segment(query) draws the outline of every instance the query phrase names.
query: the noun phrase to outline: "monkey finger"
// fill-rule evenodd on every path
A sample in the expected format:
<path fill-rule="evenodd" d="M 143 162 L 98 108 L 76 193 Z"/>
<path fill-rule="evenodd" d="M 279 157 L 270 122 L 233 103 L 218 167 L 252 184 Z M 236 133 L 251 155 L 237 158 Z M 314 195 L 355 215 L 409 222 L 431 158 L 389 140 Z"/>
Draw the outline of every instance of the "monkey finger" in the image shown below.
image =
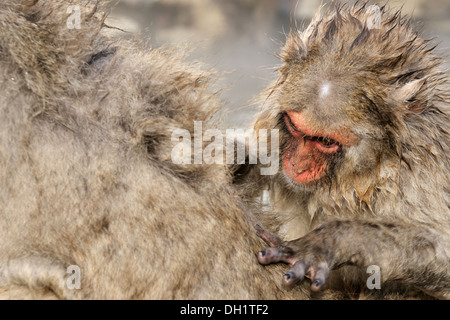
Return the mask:
<path fill-rule="evenodd" d="M 279 247 L 277 248 L 269 248 L 265 250 L 258 252 L 257 257 L 259 262 L 264 265 L 274 263 L 281 262 L 285 262 L 289 263 L 290 262 L 290 258 L 293 254 L 292 249 L 291 249 L 287 247 Z"/>
<path fill-rule="evenodd" d="M 304 277 L 307 269 L 307 265 L 301 261 L 297 261 L 289 271 L 284 275 L 283 280 L 283 284 L 287 286 L 291 286 L 299 281 L 303 280 Z"/>
<path fill-rule="evenodd" d="M 254 227 L 256 230 L 257 234 L 265 243 L 271 247 L 278 247 L 282 244 L 282 240 L 278 237 L 264 230 L 260 225 L 256 224 L 255 223 Z"/>
<path fill-rule="evenodd" d="M 311 286 L 311 290 L 315 292 L 318 292 L 324 285 L 325 284 L 329 274 L 329 269 L 327 264 L 325 263 L 320 263 L 318 267 L 312 274 L 311 278 L 312 282 Z"/>

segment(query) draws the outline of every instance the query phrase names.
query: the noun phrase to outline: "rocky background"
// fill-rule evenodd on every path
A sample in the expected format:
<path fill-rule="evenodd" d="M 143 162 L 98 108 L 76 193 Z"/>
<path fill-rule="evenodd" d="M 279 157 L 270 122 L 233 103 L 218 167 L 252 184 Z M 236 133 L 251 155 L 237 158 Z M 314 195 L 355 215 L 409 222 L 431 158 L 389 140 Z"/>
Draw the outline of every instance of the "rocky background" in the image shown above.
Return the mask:
<path fill-rule="evenodd" d="M 222 115 L 223 128 L 235 128 L 247 127 L 251 124 L 256 107 L 254 97 L 276 77 L 275 69 L 280 63 L 277 54 L 293 21 L 301 28 L 307 25 L 321 3 L 327 0 L 121 0 L 114 9 L 107 23 L 129 32 L 125 36 L 135 33 L 142 34 L 153 48 L 164 46 L 185 45 L 193 50 L 188 59 L 202 61 L 221 73 L 216 87 L 223 90 L 222 95 L 225 105 Z M 422 28 L 425 38 L 436 38 L 435 42 L 440 44 L 438 48 L 442 54 L 447 54 L 450 48 L 450 0 L 383 0 L 391 7 L 397 9 L 403 6 L 402 12 L 412 14 L 418 27 Z"/>

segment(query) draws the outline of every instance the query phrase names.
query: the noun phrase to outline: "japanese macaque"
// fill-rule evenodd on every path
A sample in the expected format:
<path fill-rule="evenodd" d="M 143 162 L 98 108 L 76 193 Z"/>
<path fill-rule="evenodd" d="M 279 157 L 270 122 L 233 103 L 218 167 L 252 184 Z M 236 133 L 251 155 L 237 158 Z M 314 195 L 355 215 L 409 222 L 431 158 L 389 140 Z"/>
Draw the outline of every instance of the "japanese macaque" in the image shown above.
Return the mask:
<path fill-rule="evenodd" d="M 279 69 L 279 78 L 268 90 L 254 129 L 280 129 L 280 170 L 274 176 L 259 176 L 257 167 L 238 177 L 237 182 L 245 181 L 243 191 L 249 199 L 261 200 L 264 209 L 259 216 L 261 227 L 257 231 L 270 247 L 257 253 L 260 264 L 282 262 L 290 264 L 291 268 L 284 276 L 282 282 L 289 286 L 309 277 L 304 283 L 315 292 L 339 291 L 349 298 L 450 298 L 450 201 L 449 197 L 450 175 L 449 150 L 448 81 L 442 70 L 442 60 L 429 45 L 410 25 L 410 20 L 399 12 L 392 14 L 384 7 L 358 4 L 319 11 L 305 31 L 291 31 L 281 54 L 283 64 Z M 370 266 L 376 266 L 380 272 L 381 289 L 369 290 L 366 281 L 370 275 L 366 273 Z"/>
<path fill-rule="evenodd" d="M 310 293 L 299 290 L 285 291 L 278 280 L 281 266 L 263 268 L 253 255 L 262 245 L 230 184 L 230 175 L 223 165 L 177 165 L 171 159 L 171 133 L 178 128 L 193 131 L 194 121 L 202 121 L 205 128 L 212 124 L 211 117 L 220 103 L 210 88 L 212 81 L 210 73 L 182 61 L 183 51 L 149 50 L 138 41 L 116 38 L 103 23 L 109 6 L 104 2 L 44 0 L 23 1 L 7 0 L 0 4 L 0 299 L 52 298 L 61 299 L 245 299 L 308 298 Z"/>

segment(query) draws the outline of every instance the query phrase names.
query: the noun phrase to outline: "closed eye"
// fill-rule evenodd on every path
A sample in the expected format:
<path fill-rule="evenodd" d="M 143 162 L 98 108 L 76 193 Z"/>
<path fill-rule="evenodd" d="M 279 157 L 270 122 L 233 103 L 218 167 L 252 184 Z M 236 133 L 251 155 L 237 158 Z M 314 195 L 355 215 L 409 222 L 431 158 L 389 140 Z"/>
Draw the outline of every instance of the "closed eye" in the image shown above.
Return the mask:
<path fill-rule="evenodd" d="M 324 147 L 330 148 L 335 146 L 339 146 L 340 145 L 339 142 L 336 141 L 332 139 L 323 137 L 312 137 L 312 140 L 314 140 L 321 144 Z"/>

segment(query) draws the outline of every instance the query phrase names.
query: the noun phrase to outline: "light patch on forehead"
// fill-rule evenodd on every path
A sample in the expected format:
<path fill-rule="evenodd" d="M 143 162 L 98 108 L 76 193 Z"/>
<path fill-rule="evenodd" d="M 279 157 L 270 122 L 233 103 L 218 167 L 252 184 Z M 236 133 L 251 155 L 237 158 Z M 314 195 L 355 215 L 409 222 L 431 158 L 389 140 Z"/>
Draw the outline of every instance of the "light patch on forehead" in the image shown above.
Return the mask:
<path fill-rule="evenodd" d="M 320 86 L 319 93 L 319 97 L 322 99 L 328 97 L 331 93 L 331 83 L 327 82 L 325 82 Z"/>

